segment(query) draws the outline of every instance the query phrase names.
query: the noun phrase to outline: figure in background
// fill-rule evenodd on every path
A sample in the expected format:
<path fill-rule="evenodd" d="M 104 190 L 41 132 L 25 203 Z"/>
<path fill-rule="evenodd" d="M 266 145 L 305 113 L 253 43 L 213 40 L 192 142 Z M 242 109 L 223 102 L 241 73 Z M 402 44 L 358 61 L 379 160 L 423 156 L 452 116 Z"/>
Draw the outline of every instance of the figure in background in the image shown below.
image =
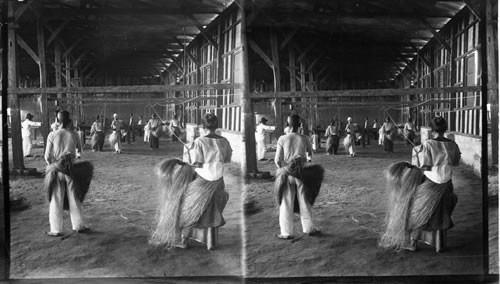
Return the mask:
<path fill-rule="evenodd" d="M 384 139 L 383 143 L 384 145 L 384 151 L 393 153 L 393 150 L 394 144 L 393 144 L 395 125 L 391 122 L 390 117 L 387 117 L 383 125 L 382 124 Z"/>
<path fill-rule="evenodd" d="M 355 128 L 354 124 L 352 123 L 352 119 L 353 118 L 349 117 L 347 119 L 347 123 L 345 128 L 346 136 L 343 143 L 346 150 L 351 157 L 354 158 L 356 153 L 355 152 L 355 143 L 356 139 Z"/>
<path fill-rule="evenodd" d="M 105 138 L 104 127 L 103 123 L 101 120 L 99 115 L 97 115 L 96 119 L 92 124 L 90 133 L 92 136 L 91 146 L 93 152 L 98 151 L 102 151 L 104 143 Z"/>
<path fill-rule="evenodd" d="M 181 124 L 179 120 L 178 119 L 177 115 L 174 115 L 171 121 L 170 120 L 169 128 L 171 135 L 171 140 L 172 142 L 176 142 L 180 141 L 179 136 L 180 138 L 181 132 Z"/>
<path fill-rule="evenodd" d="M 133 114 L 134 113 L 130 113 L 129 121 L 128 125 L 127 138 L 127 142 L 129 145 L 131 141 L 134 142 L 135 142 L 135 118 Z"/>
<path fill-rule="evenodd" d="M 316 153 L 320 147 L 319 148 L 320 143 L 320 139 L 318 133 L 317 135 L 316 130 L 312 130 L 311 138 L 312 148 L 313 152 Z"/>
<path fill-rule="evenodd" d="M 362 139 L 361 143 L 363 148 L 366 146 L 364 145 L 370 145 L 370 129 L 368 117 L 365 117 L 364 119 L 362 133 Z"/>
<path fill-rule="evenodd" d="M 144 127 L 145 123 L 144 123 L 142 115 L 139 115 L 139 119 L 137 123 L 137 129 L 139 137 L 143 137 L 144 135 Z"/>
<path fill-rule="evenodd" d="M 143 140 L 144 138 L 144 144 L 149 143 L 150 143 L 150 137 L 151 132 L 149 123 L 146 123 L 144 127 L 144 135 Z"/>
<path fill-rule="evenodd" d="M 34 137 L 33 136 L 33 129 L 41 126 L 41 122 L 36 122 L 32 121 L 33 116 L 31 113 L 27 113 L 25 117 L 25 119 L 21 124 L 21 129 L 23 145 L 23 151 L 24 157 L 32 157 L 32 150 Z"/>
<path fill-rule="evenodd" d="M 374 140 L 378 141 L 379 137 L 378 136 L 378 132 L 380 127 L 378 123 L 377 119 L 374 119 L 372 126 L 372 129 L 371 130 Z M 379 145 L 381 145 L 380 143 Z"/>
<path fill-rule="evenodd" d="M 162 125 L 161 121 L 157 118 L 155 113 L 153 113 L 150 120 L 148 121 L 148 125 L 150 132 L 149 138 L 151 150 L 155 150 L 159 149 L 159 139 L 161 135 L 162 131 Z"/>
<path fill-rule="evenodd" d="M 119 118 L 118 114 L 114 113 L 113 116 L 113 120 L 111 123 L 112 134 L 109 136 L 109 140 L 111 145 L 111 148 L 114 148 L 116 153 L 119 154 L 122 152 L 121 143 L 121 131 L 123 127 L 123 122 Z"/>
<path fill-rule="evenodd" d="M 50 230 L 47 234 L 54 237 L 62 236 L 63 232 L 63 211 L 68 209 L 73 230 L 80 233 L 90 230 L 85 225 L 82 210 L 82 202 L 89 188 L 93 173 L 93 165 L 87 161 L 75 163 L 76 151 L 81 151 L 81 145 L 80 140 L 76 132 L 69 129 L 71 122 L 69 112 L 65 111 L 62 111 L 57 114 L 62 127 L 59 130 L 49 133 L 47 140 L 47 145 L 44 156 L 47 166 L 44 185 L 49 199 L 49 216 Z"/>
<path fill-rule="evenodd" d="M 160 193 L 160 203 L 157 216 L 157 226 L 151 237 L 150 243 L 154 245 L 163 245 L 168 248 L 175 247 L 187 248 L 189 238 L 206 244 L 208 250 L 212 250 L 218 246 L 218 228 L 224 225 L 225 221 L 222 214 L 229 197 L 224 184 L 224 164 L 231 161 L 232 151 L 229 141 L 225 138 L 214 133 L 218 126 L 218 119 L 213 113 L 207 113 L 204 117 L 202 122 L 205 131 L 204 135 L 195 140 L 188 152 L 188 163 L 175 159 L 162 161 L 157 167 L 156 171 L 159 179 Z"/>
<path fill-rule="evenodd" d="M 274 126 L 270 126 L 266 125 L 266 124 L 268 120 L 264 117 L 262 117 L 259 124 L 256 128 L 255 139 L 256 139 L 257 157 L 258 160 L 261 161 L 265 160 L 265 154 L 267 150 L 266 141 L 266 133 L 270 132 L 274 132 L 275 128 Z"/>
<path fill-rule="evenodd" d="M 406 142 L 406 145 L 411 146 L 409 145 L 414 145 L 415 136 L 415 127 L 412 121 L 411 117 L 409 117 L 407 122 L 405 124 L 403 129 Z"/>
<path fill-rule="evenodd" d="M 323 178 L 324 170 L 321 166 L 317 165 L 306 167 L 307 158 L 312 156 L 312 150 L 311 143 L 307 136 L 297 133 L 299 127 L 300 119 L 298 115 L 293 115 L 287 118 L 292 129 L 292 133 L 279 137 L 277 144 L 277 149 L 275 157 L 275 163 L 278 169 L 276 174 L 275 189 L 275 194 L 276 200 L 279 205 L 279 217 L 280 233 L 277 237 L 280 239 L 291 239 L 293 234 L 293 220 L 294 212 L 300 212 L 300 216 L 303 233 L 313 236 L 317 235 L 321 232 L 314 226 L 313 218 L 312 207 L 320 189 Z M 298 208 L 293 208 L 297 197 Z"/>
<path fill-rule="evenodd" d="M 60 127 L 60 122 L 58 120 L 58 114 L 60 111 L 59 109 L 55 111 L 55 121 L 51 124 L 50 129 L 51 127 L 51 131 L 55 131 L 59 129 Z"/>
<path fill-rule="evenodd" d="M 398 162 L 390 165 L 385 172 L 389 193 L 389 200 L 386 218 L 386 229 L 379 243 L 381 247 L 410 250 L 414 252 L 417 248 L 417 241 L 421 240 L 435 247 L 437 252 L 443 251 L 446 246 L 446 231 L 454 226 L 451 216 L 457 202 L 457 196 L 453 193 L 452 174 L 452 166 L 458 166 L 461 156 L 460 149 L 456 143 L 443 135 L 447 129 L 447 124 L 445 119 L 441 117 L 436 117 L 431 120 L 431 125 L 434 137 L 425 141 L 422 145 L 414 147 L 412 153 L 412 164 L 405 162 Z"/>
<path fill-rule="evenodd" d="M 332 154 L 336 155 L 338 150 L 339 144 L 339 133 L 336 121 L 333 119 L 330 124 L 327 128 L 325 134 L 325 138 L 327 138 L 327 155 L 332 155 Z"/>

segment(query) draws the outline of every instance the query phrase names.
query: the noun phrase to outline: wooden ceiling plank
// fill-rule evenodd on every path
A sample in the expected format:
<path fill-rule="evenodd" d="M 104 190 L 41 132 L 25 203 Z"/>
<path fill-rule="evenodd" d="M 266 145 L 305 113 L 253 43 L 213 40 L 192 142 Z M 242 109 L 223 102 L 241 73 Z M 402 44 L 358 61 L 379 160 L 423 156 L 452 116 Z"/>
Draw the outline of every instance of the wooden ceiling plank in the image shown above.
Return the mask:
<path fill-rule="evenodd" d="M 191 14 L 187 14 L 186 16 L 193 22 L 203 36 L 217 49 L 219 49 L 219 47 L 217 43 L 205 30 L 195 17 Z"/>
<path fill-rule="evenodd" d="M 18 33 L 16 39 L 20 47 L 24 49 L 37 64 L 40 64 L 40 60 L 37 54 L 29 46 L 22 38 Z"/>
<path fill-rule="evenodd" d="M 250 47 L 255 52 L 263 59 L 268 66 L 272 69 L 274 68 L 274 64 L 272 60 L 269 57 L 258 45 L 253 39 L 249 38 L 247 40 Z"/>
<path fill-rule="evenodd" d="M 183 8 L 158 8 L 160 7 L 152 8 L 114 8 L 110 7 L 108 8 L 88 8 L 84 9 L 74 8 L 43 8 L 39 10 L 44 16 L 44 18 L 51 19 L 62 19 L 66 18 L 68 19 L 80 17 L 87 17 L 91 15 L 110 16 L 144 17 L 149 16 L 184 16 L 187 10 Z M 205 8 L 207 7 L 199 8 L 188 8 L 189 13 L 194 14 L 207 14 L 218 15 L 221 13 L 221 9 Z"/>

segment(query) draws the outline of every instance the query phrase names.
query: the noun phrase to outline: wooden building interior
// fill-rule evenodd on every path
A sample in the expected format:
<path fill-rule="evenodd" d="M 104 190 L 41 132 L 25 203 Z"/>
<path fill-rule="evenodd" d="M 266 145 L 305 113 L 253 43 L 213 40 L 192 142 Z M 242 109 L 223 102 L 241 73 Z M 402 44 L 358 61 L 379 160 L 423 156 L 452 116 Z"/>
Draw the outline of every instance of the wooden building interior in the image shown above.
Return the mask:
<path fill-rule="evenodd" d="M 441 115 L 448 119 L 450 131 L 479 143 L 486 130 L 492 135 L 493 161 L 498 160 L 498 94 L 497 1 L 460 0 L 344 0 L 340 1 L 318 0 L 182 0 L 163 1 L 141 0 L 35 0 L 14 1 L 3 1 L 3 66 L 9 80 L 2 85 L 4 98 L 8 93 L 13 144 L 13 168 L 24 168 L 19 131 L 23 106 L 30 102 L 37 105 L 45 138 L 56 108 L 68 109 L 80 123 L 91 120 L 97 114 L 110 116 L 113 112 L 150 114 L 152 105 L 161 116 L 168 118 L 177 113 L 193 136 L 203 113 L 213 110 L 220 119 L 221 133 L 230 139 L 246 172 L 257 172 L 254 135 L 257 115 L 266 115 L 281 134 L 286 116 L 293 110 L 299 113 L 309 128 L 326 125 L 331 119 L 344 120 L 350 115 L 358 122 L 365 117 L 382 119 L 389 115 L 401 123 L 412 117 L 420 127 L 428 127 L 431 116 Z M 491 109 L 486 116 L 486 101 Z"/>

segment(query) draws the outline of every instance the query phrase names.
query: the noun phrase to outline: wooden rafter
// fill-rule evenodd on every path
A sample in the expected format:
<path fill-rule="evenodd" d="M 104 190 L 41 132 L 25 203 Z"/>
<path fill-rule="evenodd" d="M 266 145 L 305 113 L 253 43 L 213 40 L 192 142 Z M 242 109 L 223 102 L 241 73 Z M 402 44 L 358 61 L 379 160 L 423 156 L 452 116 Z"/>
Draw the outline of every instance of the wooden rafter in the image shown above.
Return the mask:
<path fill-rule="evenodd" d="M 280 46 L 280 50 L 284 48 L 288 43 L 297 33 L 300 29 L 300 27 L 298 27 L 288 33 L 285 37 L 283 41 L 281 42 Z"/>
<path fill-rule="evenodd" d="M 442 37 L 425 19 L 421 18 L 420 19 L 421 21 L 433 35 L 436 40 L 447 50 L 450 52 L 451 52 L 451 48 L 449 45 Z"/>
<path fill-rule="evenodd" d="M 83 39 L 84 38 L 80 38 L 74 42 L 71 46 L 67 48 L 63 54 L 63 58 L 65 58 L 70 55 L 70 54 L 80 43 Z"/>
<path fill-rule="evenodd" d="M 205 30 L 202 25 L 198 21 L 192 14 L 187 14 L 189 15 L 186 15 L 195 25 L 203 36 L 217 49 L 219 49 L 219 47 L 217 43 Z"/>
<path fill-rule="evenodd" d="M 274 68 L 274 64 L 273 62 L 265 52 L 260 48 L 256 42 L 251 39 L 248 39 L 248 43 L 250 47 L 255 52 L 267 63 L 270 68 Z"/>
<path fill-rule="evenodd" d="M 22 38 L 18 33 L 16 40 L 20 47 L 24 49 L 37 64 L 40 64 L 40 60 L 36 52 L 33 51 L 29 46 Z"/>
<path fill-rule="evenodd" d="M 15 12 L 15 16 L 14 16 L 16 20 L 20 19 L 20 18 L 31 6 L 33 2 L 29 1 L 30 2 L 24 3 L 21 5 L 19 7 Z"/>
<path fill-rule="evenodd" d="M 47 24 L 44 26 L 52 33 L 51 35 L 48 39 L 47 42 L 47 46 L 48 46 L 53 42 L 69 23 L 70 21 L 71 20 L 67 20 L 61 24 L 58 28 L 54 30 Z"/>
<path fill-rule="evenodd" d="M 311 42 L 302 52 L 297 58 L 297 61 L 300 62 L 304 59 L 307 55 L 316 45 L 316 43 L 315 42 Z"/>

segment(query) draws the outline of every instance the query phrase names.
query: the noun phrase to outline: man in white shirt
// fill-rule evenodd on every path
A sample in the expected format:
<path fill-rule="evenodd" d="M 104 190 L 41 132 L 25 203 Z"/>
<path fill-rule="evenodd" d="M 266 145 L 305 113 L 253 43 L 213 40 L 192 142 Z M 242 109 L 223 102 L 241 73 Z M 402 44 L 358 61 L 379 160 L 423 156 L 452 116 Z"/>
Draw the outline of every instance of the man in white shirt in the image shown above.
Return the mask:
<path fill-rule="evenodd" d="M 22 129 L 23 151 L 24 157 L 32 157 L 32 148 L 33 144 L 32 141 L 34 137 L 33 136 L 32 130 L 41 126 L 41 122 L 36 122 L 32 121 L 33 116 L 31 113 L 27 113 L 25 118 L 26 118 L 21 124 Z"/>
<path fill-rule="evenodd" d="M 58 113 L 58 119 L 61 124 L 61 128 L 48 134 L 47 145 L 45 152 L 45 159 L 48 166 L 47 170 L 46 185 L 49 190 L 49 216 L 50 230 L 47 234 L 54 237 L 62 236 L 63 224 L 64 200 L 66 196 L 68 202 L 71 222 L 73 229 L 78 232 L 84 232 L 89 229 L 85 227 L 82 212 L 82 205 L 80 200 L 75 196 L 76 187 L 72 169 L 74 160 L 76 157 L 76 151 L 82 152 L 81 143 L 77 133 L 69 129 L 71 122 L 68 111 L 62 111 Z M 47 177 L 52 179 L 49 183 Z"/>
<path fill-rule="evenodd" d="M 312 157 L 312 148 L 311 143 L 307 136 L 297 133 L 301 118 L 297 115 L 293 115 L 287 118 L 292 129 L 292 133 L 279 137 L 277 144 L 277 149 L 275 157 L 275 163 L 278 168 L 275 187 L 280 187 L 284 183 L 284 188 L 281 193 L 279 199 L 280 204 L 279 215 L 280 233 L 277 238 L 284 239 L 292 239 L 293 227 L 294 205 L 295 199 L 297 197 L 300 210 L 300 215 L 303 232 L 309 235 L 317 235 L 320 231 L 315 228 L 313 221 L 312 206 L 306 195 L 304 184 L 301 173 L 304 165 L 307 161 L 308 157 Z M 286 181 L 281 180 L 285 177 Z"/>

